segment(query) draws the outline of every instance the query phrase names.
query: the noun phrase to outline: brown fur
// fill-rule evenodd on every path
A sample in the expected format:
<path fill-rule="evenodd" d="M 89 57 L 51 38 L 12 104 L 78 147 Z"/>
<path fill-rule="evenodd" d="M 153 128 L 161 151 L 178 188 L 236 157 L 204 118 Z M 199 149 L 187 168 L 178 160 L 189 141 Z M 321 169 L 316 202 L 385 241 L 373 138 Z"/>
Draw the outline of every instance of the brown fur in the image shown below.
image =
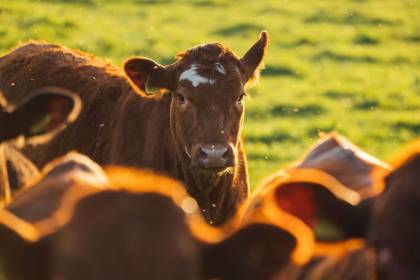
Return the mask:
<path fill-rule="evenodd" d="M 128 80 L 122 71 L 90 55 L 56 45 L 34 42 L 19 47 L 7 55 L 0 58 L 0 87 L 9 102 L 15 103 L 22 99 L 26 92 L 46 85 L 63 87 L 78 93 L 83 101 L 84 107 L 79 119 L 48 145 L 27 150 L 26 153 L 39 167 L 72 149 L 87 155 L 100 164 L 115 164 L 146 168 L 168 175 L 185 183 L 188 192 L 196 198 L 208 222 L 219 225 L 234 214 L 239 204 L 248 196 L 249 186 L 245 154 L 241 137 L 241 130 L 243 119 L 243 110 L 239 111 L 226 107 L 242 94 L 242 88 L 261 66 L 267 43 L 267 36 L 264 32 L 262 37 L 241 60 L 230 51 L 219 44 L 209 44 L 195 48 L 179 56 L 175 63 L 165 67 L 145 59 L 131 59 L 126 64 L 126 70 L 132 80 Z M 216 82 L 216 93 L 193 95 L 197 98 L 203 95 L 201 116 L 195 116 L 194 124 L 187 124 L 192 120 L 180 114 L 177 105 L 178 77 L 193 62 L 199 64 L 213 63 L 216 58 L 226 69 L 227 75 L 220 85 L 227 86 L 233 78 L 239 88 L 218 88 L 219 82 Z M 231 157 L 234 161 L 232 167 L 220 172 L 204 172 L 194 166 L 184 151 L 184 146 L 198 146 L 203 143 L 210 144 L 215 142 L 229 143 L 229 147 L 234 147 Z M 147 86 L 168 90 L 163 93 L 148 97 L 142 92 L 137 92 L 131 87 L 130 82 L 144 91 Z M 141 73 L 136 73 L 137 61 L 141 61 Z M 206 107 L 216 109 L 214 113 Z M 188 130 L 194 134 L 184 134 Z"/>

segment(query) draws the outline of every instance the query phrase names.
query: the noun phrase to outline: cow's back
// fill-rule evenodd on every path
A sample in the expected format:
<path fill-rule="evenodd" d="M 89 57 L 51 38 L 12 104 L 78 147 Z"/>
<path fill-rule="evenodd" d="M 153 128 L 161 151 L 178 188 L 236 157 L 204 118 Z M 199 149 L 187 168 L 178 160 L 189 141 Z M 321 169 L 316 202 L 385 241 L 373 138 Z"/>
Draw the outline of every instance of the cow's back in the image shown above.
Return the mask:
<path fill-rule="evenodd" d="M 105 62 L 91 55 L 52 44 L 33 42 L 19 47 L 8 54 L 0 58 L 0 88 L 9 104 L 18 104 L 28 93 L 45 86 L 56 86 L 71 90 L 79 94 L 83 102 L 83 108 L 79 119 L 60 134 L 47 146 L 25 149 L 24 151 L 38 166 L 42 166 L 50 160 L 67 152 L 72 149 L 91 156 L 97 161 L 102 163 L 106 160 L 101 152 L 101 148 L 104 131 L 113 125 L 110 120 L 119 98 L 128 92 L 132 94 L 130 85 L 120 70 Z"/>
<path fill-rule="evenodd" d="M 5 56 L 0 57 L 0 89 L 5 95 L 8 102 L 14 104 L 20 101 L 28 93 L 45 86 L 57 86 L 67 88 L 79 94 L 80 96 L 85 97 L 84 101 L 95 100 L 102 97 L 113 95 L 112 89 L 118 88 L 118 93 L 125 89 L 126 90 L 129 86 L 122 72 L 110 64 L 100 60 L 92 55 L 53 44 L 34 42 L 20 46 Z"/>

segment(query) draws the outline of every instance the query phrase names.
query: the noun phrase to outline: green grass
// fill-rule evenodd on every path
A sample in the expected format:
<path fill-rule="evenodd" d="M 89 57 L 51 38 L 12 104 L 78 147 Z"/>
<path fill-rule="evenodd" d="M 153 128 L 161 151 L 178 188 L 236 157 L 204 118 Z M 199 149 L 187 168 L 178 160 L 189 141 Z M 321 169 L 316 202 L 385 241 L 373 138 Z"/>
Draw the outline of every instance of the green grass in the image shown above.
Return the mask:
<path fill-rule="evenodd" d="M 261 83 L 250 90 L 251 99 L 247 101 L 247 112 L 244 135 L 246 142 L 252 186 L 256 185 L 263 177 L 299 158 L 308 146 L 318 139 L 320 133 L 335 130 L 349 138 L 368 152 L 382 159 L 387 159 L 397 151 L 408 141 L 420 136 L 420 0 L 378 0 L 316 1 L 308 0 L 238 1 L 216 0 L 178 1 L 161 0 L 108 1 L 91 0 L 65 1 L 18 1 L 0 0 L 0 53 L 5 53 L 21 41 L 37 39 L 58 43 L 90 52 L 119 66 L 128 57 L 134 55 L 148 56 L 163 63 L 170 62 L 175 53 L 201 43 L 217 41 L 225 44 L 242 55 L 258 37 L 260 31 L 266 29 L 270 32 L 271 42 Z"/>

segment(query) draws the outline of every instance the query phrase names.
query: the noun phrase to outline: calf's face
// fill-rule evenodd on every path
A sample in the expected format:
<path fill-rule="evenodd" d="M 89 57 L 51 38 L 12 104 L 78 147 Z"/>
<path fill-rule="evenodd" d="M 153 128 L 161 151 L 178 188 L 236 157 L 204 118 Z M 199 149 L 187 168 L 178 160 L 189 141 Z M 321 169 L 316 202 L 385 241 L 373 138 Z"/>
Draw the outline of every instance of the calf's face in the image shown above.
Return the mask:
<path fill-rule="evenodd" d="M 142 90 L 147 92 L 155 88 L 169 90 L 172 94 L 172 99 L 170 113 L 171 131 L 177 145 L 178 151 L 184 159 L 189 160 L 192 166 L 208 172 L 221 172 L 235 166 L 238 145 L 243 121 L 245 89 L 247 83 L 256 78 L 267 48 L 267 35 L 264 31 L 260 38 L 242 58 L 238 58 L 232 51 L 219 44 L 206 44 L 195 47 L 177 56 L 177 61 L 167 66 L 162 66 L 149 59 L 141 58 L 134 58 L 127 61 L 125 65 L 125 71 L 134 84 Z"/>
<path fill-rule="evenodd" d="M 197 64 L 193 61 L 186 64 L 180 76 L 172 107 L 172 114 L 175 120 L 173 129 L 181 145 L 183 145 L 185 154 L 191 159 L 193 166 L 209 170 L 220 171 L 235 165 L 235 154 L 234 150 L 239 140 L 240 129 L 243 121 L 244 101 L 245 93 L 238 68 L 232 63 L 223 63 Z"/>

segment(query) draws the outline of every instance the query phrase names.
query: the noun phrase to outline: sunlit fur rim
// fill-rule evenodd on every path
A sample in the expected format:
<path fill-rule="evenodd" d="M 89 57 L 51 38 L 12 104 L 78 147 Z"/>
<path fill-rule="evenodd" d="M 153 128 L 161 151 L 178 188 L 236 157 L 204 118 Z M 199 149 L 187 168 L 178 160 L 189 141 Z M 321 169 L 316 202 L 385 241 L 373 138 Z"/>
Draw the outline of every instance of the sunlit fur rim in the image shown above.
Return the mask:
<path fill-rule="evenodd" d="M 373 175 L 375 179 L 375 183 L 374 188 L 375 194 L 380 194 L 384 190 L 385 186 L 385 181 L 386 177 L 392 173 L 396 169 L 397 169 L 416 154 L 420 154 L 420 139 L 419 137 L 406 145 L 402 150 L 402 152 L 398 153 L 390 162 L 391 169 L 385 170 L 380 168 L 376 168 L 373 172 Z"/>

